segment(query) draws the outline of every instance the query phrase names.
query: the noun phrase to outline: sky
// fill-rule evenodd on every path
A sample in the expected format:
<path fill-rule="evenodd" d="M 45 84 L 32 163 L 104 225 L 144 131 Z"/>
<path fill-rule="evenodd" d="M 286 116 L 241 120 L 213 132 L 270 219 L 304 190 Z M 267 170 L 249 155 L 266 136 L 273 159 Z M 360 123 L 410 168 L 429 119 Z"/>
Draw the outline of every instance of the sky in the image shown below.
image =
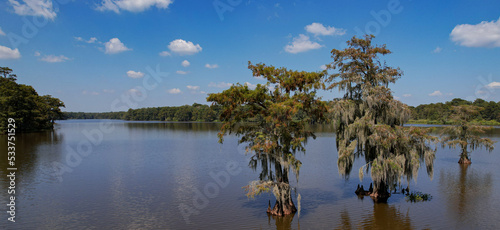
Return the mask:
<path fill-rule="evenodd" d="M 355 36 L 360 37 L 366 34 L 375 34 L 374 44 L 386 44 L 392 53 L 381 58 L 387 65 L 400 68 L 404 74 L 391 88 L 396 99 L 413 106 L 448 101 L 454 98 L 473 100 L 480 98 L 490 101 L 500 101 L 500 2 L 496 0 L 445 0 L 441 1 L 381 0 L 322 1 L 220 0 L 93 0 L 87 1 L 65 0 L 6 0 L 0 2 L 0 66 L 11 68 L 18 77 L 18 83 L 32 85 L 40 95 L 51 95 L 61 99 L 66 105 L 64 111 L 85 112 L 123 111 L 132 108 L 175 106 L 197 103 L 207 104 L 206 94 L 220 92 L 236 83 L 247 84 L 251 87 L 266 81 L 254 77 L 248 68 L 248 61 L 303 71 L 321 71 L 325 64 L 332 62 L 330 50 L 347 48 L 345 42 Z M 325 101 L 342 95 L 337 91 L 319 93 Z"/>

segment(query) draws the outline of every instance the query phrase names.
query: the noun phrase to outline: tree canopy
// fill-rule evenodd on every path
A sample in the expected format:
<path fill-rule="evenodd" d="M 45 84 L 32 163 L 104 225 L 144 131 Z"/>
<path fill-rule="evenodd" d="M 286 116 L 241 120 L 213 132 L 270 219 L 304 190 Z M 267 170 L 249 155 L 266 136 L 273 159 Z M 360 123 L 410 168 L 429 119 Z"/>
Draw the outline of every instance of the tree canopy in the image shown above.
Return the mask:
<path fill-rule="evenodd" d="M 54 121 L 61 118 L 63 114 L 60 109 L 60 107 L 64 107 L 64 103 L 60 100 L 49 95 L 39 96 L 35 89 L 31 86 L 17 83 L 17 76 L 12 73 L 12 69 L 5 67 L 0 67 L 0 133 L 5 133 L 7 130 L 7 122 L 8 118 L 14 118 L 16 122 L 17 132 L 26 132 L 53 128 Z"/>

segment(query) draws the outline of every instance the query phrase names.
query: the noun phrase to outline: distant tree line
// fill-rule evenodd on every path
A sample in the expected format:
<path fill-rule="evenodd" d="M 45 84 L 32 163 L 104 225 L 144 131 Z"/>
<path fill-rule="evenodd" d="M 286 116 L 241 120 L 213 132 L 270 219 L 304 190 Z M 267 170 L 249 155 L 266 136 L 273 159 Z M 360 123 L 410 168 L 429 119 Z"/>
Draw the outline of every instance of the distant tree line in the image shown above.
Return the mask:
<path fill-rule="evenodd" d="M 477 99 L 473 102 L 465 100 L 458 98 L 454 99 L 444 103 L 439 103 L 423 104 L 416 107 L 411 107 L 412 115 L 412 120 L 420 120 L 421 123 L 450 124 L 451 124 L 450 118 L 454 113 L 453 106 L 457 106 L 470 105 L 478 107 L 479 112 L 473 116 L 471 120 L 479 123 L 488 124 L 494 124 L 500 122 L 500 102 L 496 102 L 492 101 L 488 102 L 482 99 Z"/>
<path fill-rule="evenodd" d="M 17 83 L 17 76 L 12 73 L 12 69 L 5 67 L 0 67 L 0 134 L 7 133 L 8 119 L 11 118 L 15 120 L 16 132 L 28 132 L 48 129 L 52 129 L 55 120 L 61 119 L 63 114 L 59 107 L 64 107 L 64 103 L 60 100 L 49 95 L 40 96 L 32 86 Z"/>
<path fill-rule="evenodd" d="M 114 119 L 140 121 L 190 121 L 211 122 L 218 121 L 221 111 L 221 107 L 216 105 L 211 106 L 195 103 L 192 105 L 188 105 L 173 107 L 158 107 L 152 108 L 130 109 L 128 111 L 116 112 L 93 113 L 75 112 L 65 112 L 64 114 L 66 119 Z M 438 124 L 451 124 L 450 117 L 453 113 L 453 106 L 470 105 L 477 106 L 480 110 L 478 114 L 474 116 L 472 120 L 482 123 L 485 123 L 500 122 L 500 102 L 496 102 L 492 101 L 488 102 L 482 99 L 477 99 L 473 102 L 457 98 L 448 102 L 442 103 L 423 104 L 416 107 L 410 106 L 412 120 L 419 123 Z M 301 113 L 297 116 L 304 118 L 306 114 Z M 332 105 L 331 100 L 327 104 Z"/>
<path fill-rule="evenodd" d="M 192 105 L 188 105 L 173 107 L 157 107 L 151 108 L 129 109 L 128 111 L 118 112 L 91 113 L 77 112 L 65 112 L 65 119 L 116 119 L 136 121 L 187 121 L 210 122 L 218 121 L 221 110 L 219 106 L 211 106 L 195 103 Z"/>

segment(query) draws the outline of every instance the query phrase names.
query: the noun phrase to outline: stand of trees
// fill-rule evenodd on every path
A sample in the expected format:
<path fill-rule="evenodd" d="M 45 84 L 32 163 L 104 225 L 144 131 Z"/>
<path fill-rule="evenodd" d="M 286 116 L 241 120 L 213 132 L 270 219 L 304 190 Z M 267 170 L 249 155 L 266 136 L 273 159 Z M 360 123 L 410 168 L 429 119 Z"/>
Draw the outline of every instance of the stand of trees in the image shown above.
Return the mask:
<path fill-rule="evenodd" d="M 64 112 L 65 119 L 113 119 L 137 121 L 185 121 L 212 122 L 217 121 L 220 115 L 221 109 L 219 106 L 211 106 L 195 103 L 192 105 L 187 105 L 175 107 L 160 107 L 152 108 L 130 109 L 128 111 L 118 112 L 91 113 L 75 112 Z"/>
<path fill-rule="evenodd" d="M 12 69 L 5 67 L 0 67 L 0 134 L 7 132 L 8 118 L 15 118 L 16 132 L 28 132 L 49 129 L 53 129 L 54 121 L 64 117 L 59 107 L 64 107 L 64 103 L 60 100 L 49 95 L 40 96 L 32 86 L 16 83 L 17 76 L 12 73 Z"/>
<path fill-rule="evenodd" d="M 420 105 L 416 107 L 411 107 L 412 113 L 412 119 L 417 120 L 422 123 L 441 124 L 453 124 L 453 120 L 452 117 L 454 112 L 453 107 L 466 105 L 467 106 L 475 106 L 479 109 L 478 113 L 474 113 L 470 118 L 471 122 L 494 125 L 498 125 L 500 122 L 500 102 L 489 101 L 489 102 L 482 99 L 477 99 L 473 102 L 465 100 L 458 98 L 456 98 L 448 102 L 442 103 L 436 103 L 426 104 Z"/>

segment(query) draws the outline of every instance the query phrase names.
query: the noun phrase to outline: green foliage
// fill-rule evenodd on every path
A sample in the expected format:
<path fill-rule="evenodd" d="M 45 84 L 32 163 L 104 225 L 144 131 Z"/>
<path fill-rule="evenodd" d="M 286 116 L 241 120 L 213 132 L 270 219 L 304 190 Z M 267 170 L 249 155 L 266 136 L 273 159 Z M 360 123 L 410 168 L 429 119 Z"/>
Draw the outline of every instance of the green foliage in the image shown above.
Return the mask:
<path fill-rule="evenodd" d="M 420 192 L 411 192 L 410 194 L 406 195 L 406 201 L 414 202 L 418 202 L 429 201 L 432 199 L 432 196 L 429 194 L 424 193 Z"/>
<path fill-rule="evenodd" d="M 431 124 L 451 124 L 452 122 L 449 117 L 453 114 L 453 106 L 469 105 L 473 105 L 479 108 L 479 112 L 474 114 L 471 118 L 472 118 L 471 122 L 478 124 L 489 125 L 500 125 L 500 102 L 496 102 L 492 101 L 488 102 L 482 99 L 477 99 L 473 102 L 464 100 L 462 99 L 456 98 L 451 101 L 444 103 L 436 103 L 426 104 L 420 105 L 416 107 L 410 107 L 412 111 L 412 119 L 416 119 L 418 123 Z"/>
<path fill-rule="evenodd" d="M 60 100 L 49 95 L 39 96 L 32 86 L 16 83 L 17 76 L 12 73 L 12 69 L 5 67 L 0 67 L 0 133 L 5 133 L 7 130 L 7 118 L 13 118 L 16 120 L 17 132 L 27 132 L 48 129 L 52 129 L 55 120 L 62 118 L 63 114 L 60 109 L 60 107 L 64 107 L 64 103 Z"/>
<path fill-rule="evenodd" d="M 344 97 L 333 101 L 329 115 L 336 133 L 336 143 L 339 156 L 338 161 L 339 172 L 346 177 L 350 174 L 354 160 L 359 157 L 364 157 L 367 164 L 360 169 L 360 177 L 363 178 L 363 171 L 371 170 L 371 177 L 374 182 L 374 191 L 378 194 L 387 193 L 387 186 L 398 184 L 403 177 L 408 180 L 416 177 L 421 161 L 425 161 L 428 173 L 432 176 L 434 153 L 427 145 L 436 139 L 428 134 L 429 130 L 416 127 L 403 127 L 410 117 L 410 111 L 408 106 L 393 98 L 392 93 L 388 86 L 402 76 L 400 68 L 392 68 L 379 60 L 379 55 L 386 55 L 392 53 L 384 46 L 373 46 L 371 42 L 374 36 L 369 34 L 363 38 L 353 37 L 348 43 L 348 48 L 341 50 L 334 49 L 331 51 L 334 61 L 327 65 L 327 69 L 336 71 L 325 81 L 330 84 L 327 89 L 338 88 L 339 92 L 344 92 Z"/>

